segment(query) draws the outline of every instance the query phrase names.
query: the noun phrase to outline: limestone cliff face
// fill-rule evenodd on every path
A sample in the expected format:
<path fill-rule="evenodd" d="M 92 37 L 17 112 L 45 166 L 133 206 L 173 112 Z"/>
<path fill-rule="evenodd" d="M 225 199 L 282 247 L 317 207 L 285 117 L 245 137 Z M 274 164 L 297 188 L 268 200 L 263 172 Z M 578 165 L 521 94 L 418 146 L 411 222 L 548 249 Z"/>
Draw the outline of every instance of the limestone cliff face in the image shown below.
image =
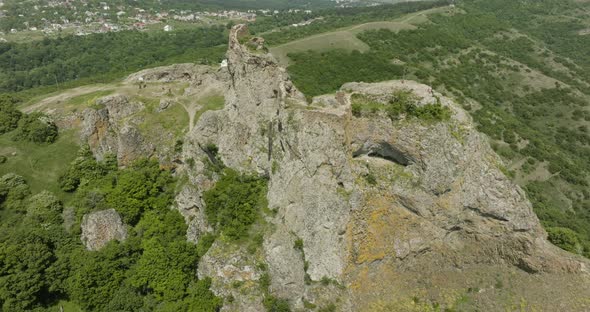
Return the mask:
<path fill-rule="evenodd" d="M 195 161 L 181 168 L 188 174 L 190 182 L 176 199 L 189 224 L 189 240 L 197 241 L 202 233 L 210 231 L 203 214 L 205 208 L 200 195 L 215 183 L 216 177 L 205 173 L 206 145 L 212 143 L 218 146 L 220 159 L 228 166 L 244 172 L 255 172 L 269 177 L 268 204 L 277 214 L 265 217 L 272 226 L 266 231 L 262 250 L 252 253 L 244 247 L 217 241 L 199 263 L 199 276 L 212 276 L 214 292 L 229 299 L 223 310 L 260 312 L 263 293 L 256 286 L 266 266 L 271 279 L 270 290 L 275 296 L 288 299 L 293 308 L 302 310 L 334 304 L 341 311 L 405 311 L 439 305 L 449 308 L 461 307 L 466 296 L 472 299 L 471 306 L 488 311 L 503 310 L 524 300 L 534 309 L 565 308 L 572 311 L 588 309 L 590 294 L 587 261 L 562 251 L 549 244 L 524 192 L 503 174 L 502 162 L 489 146 L 485 137 L 477 132 L 468 114 L 449 99 L 418 83 L 394 81 L 373 84 L 347 83 L 337 94 L 318 97 L 308 104 L 272 56 L 241 45 L 238 37 L 246 28 L 238 24 L 231 30 L 228 53 L 228 80 L 224 81 L 225 109 L 204 113 L 185 139 L 182 159 Z M 365 94 L 379 99 L 401 89 L 408 90 L 420 98 L 421 105 L 438 101 L 452 110 L 450 121 L 428 123 L 409 118 L 393 121 L 386 116 L 356 117 L 351 114 L 351 94 Z M 303 240 L 303 253 L 293 247 L 296 240 Z M 560 288 L 559 292 L 543 286 L 548 283 Z M 246 285 L 237 290 L 235 282 Z"/>

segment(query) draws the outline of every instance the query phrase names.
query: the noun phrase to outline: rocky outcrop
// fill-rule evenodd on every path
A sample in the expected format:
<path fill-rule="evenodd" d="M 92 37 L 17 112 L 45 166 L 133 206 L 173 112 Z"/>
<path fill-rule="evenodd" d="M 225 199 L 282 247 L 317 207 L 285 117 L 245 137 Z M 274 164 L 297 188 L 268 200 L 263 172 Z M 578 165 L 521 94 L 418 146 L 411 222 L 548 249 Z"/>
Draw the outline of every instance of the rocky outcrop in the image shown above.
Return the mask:
<path fill-rule="evenodd" d="M 105 246 L 109 242 L 113 240 L 124 241 L 127 236 L 127 230 L 121 219 L 120 215 L 113 209 L 108 209 L 87 214 L 83 216 L 81 227 L 82 230 L 81 239 L 88 250 L 98 250 Z"/>
<path fill-rule="evenodd" d="M 552 281 L 587 298 L 590 292 L 586 260 L 573 256 L 549 244 L 524 192 L 504 175 L 502 162 L 489 146 L 486 137 L 477 132 L 468 114 L 453 102 L 424 85 L 408 81 L 393 81 L 374 84 L 354 83 L 344 85 L 337 94 L 318 97 L 309 105 L 271 55 L 241 45 L 238 38 L 246 26 L 238 25 L 231 30 L 227 56 L 229 77 L 225 93 L 226 104 L 223 110 L 206 112 L 186 137 L 182 158 L 195 161 L 185 167 L 191 188 L 182 192 L 177 202 L 194 229 L 191 240 L 198 240 L 200 233 L 210 231 L 202 212 L 206 208 L 200 199 L 202 192 L 215 184 L 216 174 L 207 173 L 205 145 L 214 144 L 219 148 L 218 156 L 225 165 L 244 172 L 254 172 L 269 178 L 268 206 L 277 213 L 264 217 L 270 225 L 264 235 L 262 254 L 253 255 L 243 248 L 217 242 L 199 262 L 199 276 L 212 276 L 214 293 L 235 299 L 223 309 L 237 311 L 259 310 L 261 293 L 256 290 L 234 291 L 227 285 L 258 282 L 263 271 L 255 269 L 257 261 L 264 261 L 271 278 L 269 291 L 275 296 L 287 299 L 296 308 L 334 304 L 342 311 L 407 311 L 420 306 L 416 300 L 453 308 L 463 295 L 476 298 L 470 309 L 503 310 L 512 303 L 500 300 L 506 295 L 498 284 L 511 282 L 510 295 L 546 307 L 562 307 L 546 300 L 549 293 L 542 287 L 526 291 L 530 280 Z M 438 122 L 403 117 L 395 121 L 378 112 L 361 118 L 351 114 L 351 94 L 362 94 L 385 100 L 395 90 L 408 90 L 420 99 L 418 105 L 440 103 L 451 110 L 451 120 Z M 555 294 L 557 302 L 567 302 L 573 297 L 567 291 Z M 566 306 L 571 310 L 581 310 L 582 302 Z M 468 289 L 486 289 L 487 291 L 464 294 Z M 567 280 L 575 280 L 578 286 L 569 285 Z M 294 249 L 296 241 L 302 250 Z"/>
<path fill-rule="evenodd" d="M 138 112 L 143 109 L 143 105 L 138 102 L 131 102 L 128 97 L 121 95 L 114 95 L 105 97 L 97 100 L 94 108 L 88 108 L 84 110 L 82 119 L 81 142 L 87 142 L 96 158 L 99 160 L 103 159 L 106 154 L 116 154 L 119 165 L 124 166 L 129 164 L 134 160 L 140 157 L 150 157 L 154 152 L 155 147 L 145 140 L 133 122 L 126 119 L 128 117 Z"/>
<path fill-rule="evenodd" d="M 264 264 L 264 256 L 259 250 L 255 252 L 249 251 L 246 247 L 217 240 L 209 250 L 204 258 L 200 260 L 198 268 L 198 274 L 199 278 L 210 277 L 212 280 L 212 289 L 219 296 L 226 298 L 234 298 L 226 301 L 223 308 L 224 311 L 238 311 L 251 312 L 264 311 L 263 301 L 264 295 L 262 287 L 260 287 L 260 281 L 264 273 L 262 267 Z"/>
<path fill-rule="evenodd" d="M 218 102 L 223 96 L 223 92 L 229 79 L 227 71 L 209 66 L 189 64 L 180 64 L 145 70 L 129 76 L 117 89 L 116 94 L 98 99 L 81 113 L 71 115 L 80 120 L 81 141 L 89 144 L 96 158 L 100 160 L 108 153 L 116 154 L 120 166 L 126 166 L 141 157 L 153 157 L 158 159 L 163 166 L 170 168 L 176 167 L 179 161 L 178 156 L 183 135 L 193 126 L 202 111 L 219 108 L 210 102 Z"/>
<path fill-rule="evenodd" d="M 363 310 L 369 306 L 389 300 L 395 302 L 404 296 L 412 296 L 434 286 L 423 287 L 416 277 L 435 284 L 434 272 L 451 279 L 461 276 L 466 280 L 473 278 L 475 271 L 487 272 L 493 266 L 501 272 L 570 274 L 587 281 L 587 260 L 567 254 L 545 241 L 546 236 L 524 192 L 504 175 L 502 161 L 491 149 L 485 137 L 477 131 L 465 112 L 450 100 L 435 92 L 429 94 L 430 87 L 412 82 L 395 81 L 375 84 L 351 83 L 341 87 L 348 92 L 372 95 L 386 95 L 403 88 L 421 96 L 423 103 L 440 101 L 452 110 L 453 116 L 450 121 L 433 123 L 410 120 L 391 121 L 387 116 L 352 118 L 350 124 L 350 147 L 354 158 L 352 165 L 357 176 L 374 175 L 374 185 L 361 180 L 355 188 L 360 200 L 352 212 L 347 234 L 350 255 L 347 275 L 355 310 Z M 468 286 L 448 285 L 446 290 Z M 405 295 L 386 297 L 385 293 L 396 293 Z M 534 300 L 543 300 L 541 295 Z M 588 287 L 583 292 L 587 295 Z"/>
<path fill-rule="evenodd" d="M 207 224 L 203 201 L 199 196 L 199 190 L 189 185 L 185 185 L 179 192 L 176 197 L 176 207 L 184 218 L 187 225 L 188 225 L 187 234 L 187 240 L 191 242 L 197 243 L 199 237 L 204 233 L 212 232 L 214 230 Z"/>
<path fill-rule="evenodd" d="M 176 64 L 169 66 L 158 67 L 150 69 L 148 69 L 132 74 L 126 78 L 125 82 L 136 83 L 141 81 L 146 82 L 160 82 L 187 81 L 191 81 L 201 75 L 207 67 L 190 63 L 183 64 Z"/>

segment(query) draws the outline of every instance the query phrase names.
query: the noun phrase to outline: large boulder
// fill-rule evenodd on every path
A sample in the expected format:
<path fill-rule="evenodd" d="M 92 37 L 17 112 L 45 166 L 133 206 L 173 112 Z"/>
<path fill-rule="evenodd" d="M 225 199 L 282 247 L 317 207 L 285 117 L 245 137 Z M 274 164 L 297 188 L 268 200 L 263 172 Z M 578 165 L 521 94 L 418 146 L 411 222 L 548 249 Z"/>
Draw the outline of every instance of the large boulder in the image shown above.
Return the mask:
<path fill-rule="evenodd" d="M 113 240 L 124 241 L 127 236 L 127 229 L 120 216 L 114 209 L 108 209 L 87 214 L 83 216 L 81 227 L 82 230 L 81 239 L 88 250 L 98 250 L 105 246 L 109 242 Z"/>

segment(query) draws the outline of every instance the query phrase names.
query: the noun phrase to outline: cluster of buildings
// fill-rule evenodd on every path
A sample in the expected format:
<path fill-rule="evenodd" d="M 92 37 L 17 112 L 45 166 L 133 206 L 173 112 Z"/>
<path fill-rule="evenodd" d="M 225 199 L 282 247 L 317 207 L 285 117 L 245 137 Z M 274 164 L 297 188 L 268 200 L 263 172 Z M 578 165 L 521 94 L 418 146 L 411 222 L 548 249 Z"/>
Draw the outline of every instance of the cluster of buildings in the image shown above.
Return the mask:
<path fill-rule="evenodd" d="M 309 25 L 315 21 L 324 19 L 322 18 L 324 17 L 319 17 L 317 18 L 311 19 L 290 25 L 293 27 L 298 27 L 305 26 Z"/>
<path fill-rule="evenodd" d="M 119 5 L 115 6 L 106 2 L 102 2 L 92 6 L 83 0 L 50 0 L 44 5 L 34 5 L 26 16 L 19 14 L 18 18 L 23 21 L 22 26 L 17 28 L 5 29 L 6 33 L 31 32 L 42 32 L 47 35 L 66 31 L 78 35 L 85 35 L 93 33 L 110 32 L 126 30 L 142 30 L 151 25 L 159 24 L 150 28 L 160 28 L 165 31 L 172 31 L 174 22 L 200 23 L 207 25 L 218 23 L 225 23 L 229 20 L 235 20 L 254 21 L 258 15 L 270 15 L 282 13 L 281 11 L 268 9 L 243 11 L 233 10 L 207 11 L 173 10 L 162 11 L 148 10 L 136 7 Z M 0 9 L 0 20 L 10 14 Z M 292 9 L 287 12 L 302 12 L 311 13 L 311 10 L 296 10 Z"/>
<path fill-rule="evenodd" d="M 174 22 L 187 23 L 201 23 L 207 25 L 218 23 L 223 24 L 230 20 L 256 21 L 256 16 L 269 16 L 284 13 L 303 13 L 312 14 L 311 10 L 292 9 L 283 11 L 267 9 L 240 11 L 236 10 L 202 11 L 180 10 L 165 10 L 145 9 L 137 7 L 120 5 L 113 5 L 108 2 L 102 2 L 90 4 L 82 0 L 49 0 L 42 5 L 38 3 L 24 14 L 12 14 L 3 10 L 0 4 L 0 18 L 14 18 L 22 20 L 21 27 L 9 29 L 5 29 L 4 33 L 0 31 L 0 41 L 4 40 L 4 35 L 22 32 L 41 32 L 46 35 L 58 33 L 66 33 L 82 36 L 94 33 L 114 32 L 125 30 L 142 30 L 151 25 L 150 29 L 161 29 L 165 31 L 172 31 Z M 315 20 L 308 20 L 291 26 L 297 27 L 308 25 Z"/>

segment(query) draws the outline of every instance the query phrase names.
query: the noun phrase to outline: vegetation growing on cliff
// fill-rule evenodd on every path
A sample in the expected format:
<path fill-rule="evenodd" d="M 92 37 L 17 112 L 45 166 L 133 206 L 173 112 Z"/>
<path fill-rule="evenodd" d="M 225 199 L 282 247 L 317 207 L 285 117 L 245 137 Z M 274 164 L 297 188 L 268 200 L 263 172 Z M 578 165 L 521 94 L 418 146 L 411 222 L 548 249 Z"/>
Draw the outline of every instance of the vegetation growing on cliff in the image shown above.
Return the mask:
<path fill-rule="evenodd" d="M 376 100 L 367 95 L 361 94 L 353 94 L 351 97 L 351 104 L 352 114 L 357 117 L 374 114 L 380 111 L 385 112 L 389 118 L 395 121 L 402 117 L 409 118 L 416 118 L 425 121 L 437 121 L 448 120 L 451 115 L 450 109 L 438 102 L 421 105 L 418 104 L 419 99 L 409 90 L 400 90 L 393 93 L 389 98 L 384 101 Z"/>
<path fill-rule="evenodd" d="M 209 224 L 214 225 L 220 233 L 234 240 L 244 237 L 248 234 L 249 227 L 256 221 L 262 208 L 264 207 L 266 198 L 266 180 L 258 177 L 239 173 L 226 167 L 223 171 L 220 179 L 213 188 L 205 192 L 203 196 L 206 206 L 206 213 Z"/>

